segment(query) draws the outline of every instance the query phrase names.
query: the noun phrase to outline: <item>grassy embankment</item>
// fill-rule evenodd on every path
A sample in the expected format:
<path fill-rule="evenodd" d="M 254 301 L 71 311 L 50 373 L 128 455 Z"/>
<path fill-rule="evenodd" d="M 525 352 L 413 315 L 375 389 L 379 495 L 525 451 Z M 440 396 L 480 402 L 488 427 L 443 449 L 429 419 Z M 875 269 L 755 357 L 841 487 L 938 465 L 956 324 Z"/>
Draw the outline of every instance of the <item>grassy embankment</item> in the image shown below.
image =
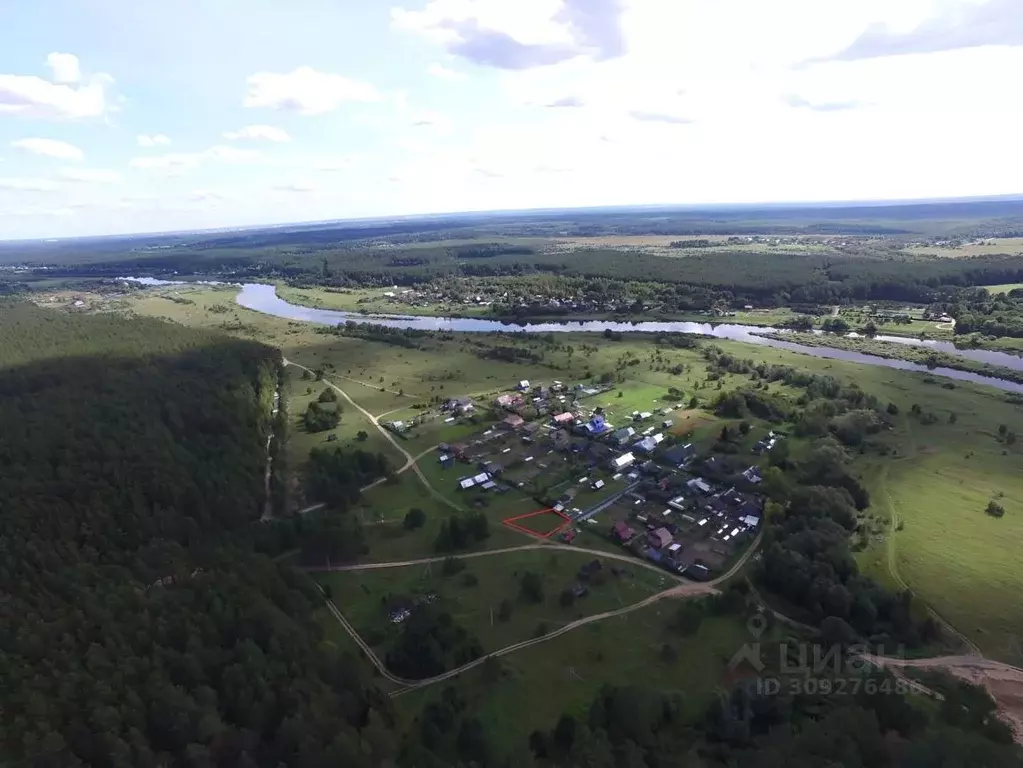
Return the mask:
<path fill-rule="evenodd" d="M 970 372 L 985 376 L 1003 379 L 1017 383 L 1023 384 L 1023 372 L 1008 367 L 979 362 L 924 346 L 917 346 L 863 337 L 848 337 L 831 334 L 827 335 L 803 334 L 785 334 L 784 340 L 812 347 L 828 347 L 867 354 L 885 358 L 903 360 L 931 367 L 941 367 Z"/>

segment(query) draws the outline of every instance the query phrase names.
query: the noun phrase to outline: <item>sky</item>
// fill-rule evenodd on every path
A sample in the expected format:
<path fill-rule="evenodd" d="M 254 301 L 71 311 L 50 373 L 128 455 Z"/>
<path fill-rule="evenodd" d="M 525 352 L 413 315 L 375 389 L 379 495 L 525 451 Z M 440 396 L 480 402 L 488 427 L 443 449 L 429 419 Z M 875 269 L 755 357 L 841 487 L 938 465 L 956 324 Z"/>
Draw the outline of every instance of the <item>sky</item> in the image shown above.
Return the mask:
<path fill-rule="evenodd" d="M 580 206 L 898 199 L 1023 193 L 1023 104 L 1017 94 L 1023 69 L 1023 0 L 422 0 L 75 0 L 0 0 L 0 239 L 152 232 L 421 213 Z"/>

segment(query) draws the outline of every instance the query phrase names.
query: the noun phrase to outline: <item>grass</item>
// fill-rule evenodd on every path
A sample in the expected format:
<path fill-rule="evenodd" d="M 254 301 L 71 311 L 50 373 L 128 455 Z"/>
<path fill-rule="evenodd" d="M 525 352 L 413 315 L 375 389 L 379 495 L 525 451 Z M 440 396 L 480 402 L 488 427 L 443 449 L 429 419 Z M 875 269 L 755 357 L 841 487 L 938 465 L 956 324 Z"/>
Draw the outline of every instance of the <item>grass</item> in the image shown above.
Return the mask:
<path fill-rule="evenodd" d="M 726 669 L 731 656 L 750 636 L 741 618 L 732 616 L 705 619 L 696 635 L 684 638 L 673 635 L 666 627 L 678 604 L 667 600 L 621 617 L 596 623 L 500 659 L 500 673 L 496 679 L 489 677 L 483 666 L 451 681 L 467 702 L 467 710 L 480 719 L 500 752 L 512 752 L 522 747 L 534 729 L 552 729 L 563 712 L 574 715 L 578 721 L 585 723 L 590 705 L 603 685 L 634 686 L 680 693 L 686 717 L 698 718 L 718 691 L 728 688 Z M 408 723 L 431 701 L 438 699 L 446 686 L 438 685 L 404 694 L 394 700 L 399 712 Z M 659 658 L 663 644 L 671 644 L 678 652 L 678 661 L 669 664 Z"/>
<path fill-rule="evenodd" d="M 625 568 L 628 573 L 617 577 L 607 573 L 603 584 L 591 587 L 588 594 L 567 607 L 560 604 L 560 593 L 576 582 L 579 569 L 594 559 L 593 555 L 555 550 L 539 550 L 496 554 L 489 557 L 464 560 L 465 569 L 456 575 L 444 576 L 442 563 L 375 570 L 323 574 L 319 582 L 330 586 L 333 600 L 360 634 L 376 647 L 386 648 L 401 630 L 388 619 L 388 607 L 397 599 L 432 594 L 438 595 L 438 606 L 479 639 L 485 651 L 489 652 L 535 636 L 540 624 L 551 630 L 577 619 L 630 605 L 674 584 L 670 579 L 643 568 Z M 528 571 L 542 576 L 544 598 L 536 604 L 521 596 L 520 579 Z M 507 620 L 501 621 L 498 608 L 504 599 L 510 601 L 513 610 Z M 604 568 L 609 569 L 613 562 L 605 561 Z M 468 576 L 476 583 L 468 586 Z"/>
<path fill-rule="evenodd" d="M 1023 283 L 1012 283 L 1008 284 L 1005 284 L 989 286 L 984 286 L 985 290 L 990 294 L 1007 293 L 1013 290 L 1023 289 Z"/>
<path fill-rule="evenodd" d="M 958 247 L 927 245 L 914 246 L 904 249 L 907 253 L 918 255 L 931 255 L 951 258 L 1018 253 L 1023 251 L 1023 238 L 991 238 L 964 244 Z"/>
<path fill-rule="evenodd" d="M 370 553 L 363 559 L 368 562 L 384 562 L 429 557 L 435 554 L 433 546 L 442 525 L 449 517 L 460 513 L 429 494 L 415 474 L 410 471 L 398 476 L 396 482 L 381 484 L 365 493 L 354 511 L 362 520 Z M 501 520 L 506 514 L 488 511 L 490 538 L 474 545 L 471 550 L 496 549 L 535 543 L 530 537 L 513 531 L 502 525 Z M 422 529 L 406 530 L 402 524 L 405 515 L 413 506 L 423 509 L 426 514 L 426 523 Z"/>

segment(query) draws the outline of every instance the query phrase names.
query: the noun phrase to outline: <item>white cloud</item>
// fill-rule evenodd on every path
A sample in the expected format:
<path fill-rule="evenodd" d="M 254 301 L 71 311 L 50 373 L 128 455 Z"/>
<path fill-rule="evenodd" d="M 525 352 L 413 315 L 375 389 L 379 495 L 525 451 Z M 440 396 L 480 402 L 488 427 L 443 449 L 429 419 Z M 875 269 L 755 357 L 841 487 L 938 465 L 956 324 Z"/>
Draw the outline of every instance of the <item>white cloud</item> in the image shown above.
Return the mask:
<path fill-rule="evenodd" d="M 169 175 L 176 175 L 195 168 L 199 166 L 203 158 L 202 153 L 172 153 L 172 154 L 137 157 L 130 160 L 130 166 L 135 168 L 151 170 L 163 170 Z"/>
<path fill-rule="evenodd" d="M 372 102 L 380 100 L 381 96 L 374 86 L 365 82 L 330 73 L 319 72 L 308 66 L 301 66 L 288 73 L 259 72 L 250 76 L 247 81 L 247 91 L 243 103 L 244 107 L 258 107 L 294 111 L 306 115 L 318 115 L 336 110 L 345 102 Z"/>
<path fill-rule="evenodd" d="M 47 63 L 53 73 L 53 81 L 57 83 L 70 84 L 77 83 L 81 78 L 81 72 L 78 58 L 72 54 L 54 52 L 49 54 L 47 58 Z"/>
<path fill-rule="evenodd" d="M 261 139 L 274 142 L 283 143 L 291 142 L 292 138 L 287 132 L 280 128 L 267 125 L 251 125 L 242 128 L 237 131 L 227 131 L 223 133 L 224 138 L 231 140 L 257 140 Z"/>
<path fill-rule="evenodd" d="M 59 173 L 61 178 L 68 181 L 88 183 L 107 184 L 114 184 L 123 182 L 123 175 L 114 170 L 102 169 L 66 168 Z"/>
<path fill-rule="evenodd" d="M 165 134 L 139 134 L 136 139 L 137 144 L 138 146 L 147 148 L 164 145 L 168 145 L 172 142 Z"/>
<path fill-rule="evenodd" d="M 548 66 L 580 57 L 601 61 L 615 58 L 625 53 L 625 43 L 621 26 L 622 0 L 533 0 L 527 3 L 515 3 L 504 0 L 430 0 L 422 10 L 410 10 L 399 7 L 391 10 L 392 24 L 399 29 L 415 32 L 445 47 L 448 53 L 462 57 L 476 64 L 510 70 L 519 70 Z"/>
<path fill-rule="evenodd" d="M 245 149 L 241 149 L 228 145 L 215 145 L 203 153 L 204 156 L 212 159 L 240 163 L 255 162 L 261 160 L 263 156 L 261 150 Z"/>
<path fill-rule="evenodd" d="M 190 200 L 200 202 L 220 203 L 227 199 L 223 193 L 214 190 L 206 189 L 198 189 L 191 192 L 190 196 Z"/>
<path fill-rule="evenodd" d="M 466 80 L 468 76 L 464 72 L 457 71 L 435 62 L 430 64 L 427 68 L 427 73 L 434 77 L 454 82 Z"/>
<path fill-rule="evenodd" d="M 28 138 L 12 141 L 11 145 L 33 154 L 68 160 L 84 160 L 84 154 L 81 149 L 71 144 L 57 140 L 42 138 Z"/>
<path fill-rule="evenodd" d="M 328 172 L 337 172 L 345 170 L 351 167 L 355 159 L 351 154 L 346 156 L 324 157 L 317 160 L 315 166 L 317 171 Z"/>
<path fill-rule="evenodd" d="M 47 179 L 8 177 L 0 177 L 0 189 L 31 192 L 46 192 L 53 191 L 58 187 L 55 183 Z"/>
<path fill-rule="evenodd" d="M 167 175 L 175 176 L 197 168 L 208 160 L 236 163 L 258 162 L 264 157 L 259 150 L 241 149 L 227 145 L 216 145 L 202 152 L 180 153 L 174 153 L 137 157 L 130 161 L 130 166 L 141 169 L 162 171 Z"/>
<path fill-rule="evenodd" d="M 106 89 L 112 82 L 112 78 L 104 74 L 97 74 L 80 83 L 81 75 L 77 70 L 77 59 L 69 54 L 51 54 L 48 61 L 54 72 L 55 83 L 33 75 L 0 74 L 0 115 L 7 114 L 26 118 L 64 120 L 74 120 L 99 117 L 109 111 Z M 76 75 L 74 80 L 64 80 L 72 75 Z M 75 63 L 73 70 L 70 63 L 71 58 Z"/>
<path fill-rule="evenodd" d="M 294 193 L 307 193 L 315 191 L 318 188 L 313 183 L 302 181 L 295 181 L 293 182 L 278 184 L 271 187 L 274 191 Z"/>

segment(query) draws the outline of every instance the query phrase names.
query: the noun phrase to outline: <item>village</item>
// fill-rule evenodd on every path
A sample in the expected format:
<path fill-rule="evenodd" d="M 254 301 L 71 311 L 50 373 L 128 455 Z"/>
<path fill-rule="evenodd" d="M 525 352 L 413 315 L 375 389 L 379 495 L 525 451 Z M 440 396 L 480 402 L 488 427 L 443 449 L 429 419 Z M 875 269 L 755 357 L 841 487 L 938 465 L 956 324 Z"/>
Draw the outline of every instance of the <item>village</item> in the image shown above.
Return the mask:
<path fill-rule="evenodd" d="M 436 418 L 448 423 L 476 424 L 476 430 L 455 442 L 439 444 L 436 461 L 442 484 L 475 509 L 507 510 L 533 504 L 527 513 L 504 517 L 501 522 L 527 534 L 572 544 L 581 537 L 591 546 L 594 537 L 667 570 L 701 582 L 722 573 L 760 531 L 764 499 L 757 491 L 762 479 L 760 463 L 784 435 L 775 431 L 743 438 L 751 445 L 745 458 L 702 452 L 691 438 L 691 423 L 677 423 L 672 416 L 681 410 L 660 403 L 648 410 L 623 411 L 594 403 L 614 388 L 552 382 L 549 386 L 525 381 L 483 403 L 466 396 L 450 398 L 439 406 Z M 394 421 L 387 426 L 401 435 L 411 425 Z"/>

